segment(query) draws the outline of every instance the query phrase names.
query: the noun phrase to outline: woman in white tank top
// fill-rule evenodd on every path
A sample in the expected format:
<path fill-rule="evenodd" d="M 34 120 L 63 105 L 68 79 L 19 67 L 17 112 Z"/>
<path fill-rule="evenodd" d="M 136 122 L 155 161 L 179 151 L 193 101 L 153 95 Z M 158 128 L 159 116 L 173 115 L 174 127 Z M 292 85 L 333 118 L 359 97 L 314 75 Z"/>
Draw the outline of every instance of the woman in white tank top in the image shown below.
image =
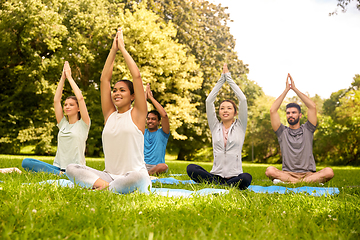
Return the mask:
<path fill-rule="evenodd" d="M 147 193 L 151 187 L 151 181 L 145 166 L 143 149 L 144 145 L 144 141 L 145 121 L 147 113 L 147 107 L 143 85 L 139 70 L 136 64 L 125 48 L 122 29 L 120 28 L 115 37 L 101 76 L 101 104 L 104 117 L 105 125 L 102 136 L 105 159 L 105 171 L 100 171 L 84 166 L 73 164 L 69 165 L 66 170 L 69 179 L 82 186 L 99 190 L 108 188 L 112 191 L 120 193 L 128 193 L 137 190 Z M 133 78 L 133 82 L 126 80 L 121 80 L 115 83 L 113 89 L 110 88 L 111 80 L 115 58 L 118 50 L 120 50 Z M 134 105 L 131 109 L 131 105 L 134 100 Z"/>

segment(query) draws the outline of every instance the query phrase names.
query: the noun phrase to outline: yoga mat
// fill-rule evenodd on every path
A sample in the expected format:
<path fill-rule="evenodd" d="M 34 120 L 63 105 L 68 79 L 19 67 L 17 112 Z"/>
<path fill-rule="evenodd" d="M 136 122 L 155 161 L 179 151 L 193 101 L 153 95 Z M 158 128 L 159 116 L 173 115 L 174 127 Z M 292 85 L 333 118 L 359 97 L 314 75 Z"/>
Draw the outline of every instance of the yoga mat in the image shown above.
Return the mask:
<path fill-rule="evenodd" d="M 57 180 L 48 180 L 37 183 L 40 184 L 47 184 L 45 183 L 50 184 L 57 185 L 63 187 L 68 187 L 73 188 L 74 186 L 73 182 L 69 181 L 71 180 L 64 179 L 61 179 Z"/>
<path fill-rule="evenodd" d="M 183 189 L 179 189 L 159 188 L 152 188 L 152 193 L 158 195 L 169 197 L 185 197 L 190 198 L 196 195 L 202 196 L 214 194 L 225 194 L 229 192 L 228 190 L 223 189 L 219 189 L 207 188 L 196 191 L 192 191 Z"/>
<path fill-rule="evenodd" d="M 163 178 L 155 179 L 151 180 L 153 184 L 154 183 L 159 182 L 165 184 L 176 184 L 174 185 L 183 184 L 198 184 L 195 181 L 191 180 L 178 180 L 174 178 L 170 177 L 171 178 Z"/>
<path fill-rule="evenodd" d="M 278 193 L 283 194 L 291 192 L 298 193 L 306 193 L 313 196 L 326 196 L 332 195 L 339 194 L 339 190 L 338 188 L 324 187 L 311 187 L 307 186 L 294 188 L 289 188 L 281 186 L 270 186 L 266 187 L 254 185 L 251 185 L 247 188 L 250 190 L 257 193 Z"/>
<path fill-rule="evenodd" d="M 216 189 L 208 188 L 202 189 L 198 191 L 193 191 L 182 189 L 157 188 L 152 188 L 152 193 L 155 194 L 163 196 L 172 197 L 191 197 L 195 194 L 202 196 L 208 195 L 211 194 L 221 194 L 228 193 L 228 190 L 222 189 Z M 70 180 L 64 179 L 60 179 L 58 180 L 50 180 L 39 182 L 39 184 L 50 184 L 57 185 L 63 187 L 74 187 L 74 185 Z"/>
<path fill-rule="evenodd" d="M 270 193 L 268 194 L 276 193 L 283 194 L 292 192 L 295 193 L 306 193 L 312 196 L 326 196 L 339 194 L 339 189 L 334 187 L 312 187 L 306 186 L 294 188 L 290 188 L 281 186 L 270 186 L 266 187 L 254 185 L 249 185 L 248 189 L 256 193 Z M 192 194 L 197 194 L 204 195 L 222 193 L 226 193 L 229 191 L 224 189 L 219 189 L 207 188 L 197 191 L 193 191 L 181 189 L 159 188 L 152 188 L 152 193 L 164 196 L 177 196 L 175 197 L 184 196 L 189 196 Z M 179 180 L 172 178 L 162 178 L 158 179 L 152 180 L 152 182 L 160 182 L 166 184 L 174 184 L 176 185 L 180 183 L 184 184 L 188 183 L 192 183 L 196 184 L 196 182 L 189 180 Z M 74 187 L 74 184 L 70 180 L 64 179 L 57 180 L 50 180 L 39 182 L 39 184 L 53 184 L 64 187 Z"/>

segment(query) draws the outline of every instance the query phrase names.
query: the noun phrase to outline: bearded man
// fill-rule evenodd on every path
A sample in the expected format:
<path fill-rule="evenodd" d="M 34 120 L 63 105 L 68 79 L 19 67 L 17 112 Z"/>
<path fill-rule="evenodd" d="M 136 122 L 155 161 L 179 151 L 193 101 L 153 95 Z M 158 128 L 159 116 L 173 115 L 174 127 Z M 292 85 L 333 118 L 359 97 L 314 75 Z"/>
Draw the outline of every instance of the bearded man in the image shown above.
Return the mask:
<path fill-rule="evenodd" d="M 317 123 L 317 115 L 316 104 L 308 97 L 297 89 L 290 74 L 288 74 L 286 81 L 286 87 L 284 91 L 274 102 L 270 110 L 271 125 L 278 138 L 282 156 L 282 171 L 272 166 L 268 167 L 265 173 L 273 182 L 274 184 L 287 182 L 291 183 L 306 182 L 312 182 L 323 183 L 333 179 L 334 173 L 332 169 L 328 167 L 316 172 L 316 166 L 313 154 L 313 138 Z M 308 109 L 308 118 L 305 124 L 300 125 L 300 120 L 302 116 L 301 107 L 295 103 L 289 103 L 286 107 L 286 116 L 289 127 L 284 126 L 280 121 L 280 118 L 278 112 L 279 108 L 290 89 L 294 91 L 297 95 L 304 103 Z"/>

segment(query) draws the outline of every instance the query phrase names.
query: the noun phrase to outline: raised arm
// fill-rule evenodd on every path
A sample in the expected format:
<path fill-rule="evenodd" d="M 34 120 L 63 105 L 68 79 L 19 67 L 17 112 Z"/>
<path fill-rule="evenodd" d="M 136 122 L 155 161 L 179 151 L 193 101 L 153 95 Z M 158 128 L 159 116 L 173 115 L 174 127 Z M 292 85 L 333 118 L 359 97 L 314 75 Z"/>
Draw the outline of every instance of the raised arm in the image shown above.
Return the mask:
<path fill-rule="evenodd" d="M 64 115 L 61 103 L 61 99 L 64 85 L 66 79 L 64 69 L 63 69 L 61 77 L 56 90 L 54 97 L 54 107 L 56 119 L 58 124 L 59 124 Z"/>
<path fill-rule="evenodd" d="M 147 113 L 147 106 L 145 97 L 144 92 L 143 83 L 141 77 L 140 72 L 135 62 L 125 48 L 123 37 L 123 32 L 121 28 L 118 31 L 117 45 L 119 48 L 123 56 L 128 68 L 129 69 L 133 79 L 134 92 L 135 96 L 135 100 L 134 107 L 131 113 L 133 121 L 138 128 L 143 132 L 145 131 L 145 124 Z"/>
<path fill-rule="evenodd" d="M 270 114 L 271 124 L 274 131 L 277 131 L 279 128 L 281 124 L 280 117 L 278 113 L 278 109 L 279 109 L 290 88 L 289 81 L 288 83 L 289 73 L 286 80 L 286 87 L 284 91 L 275 101 L 272 105 L 270 109 Z"/>
<path fill-rule="evenodd" d="M 82 120 L 88 125 L 90 125 L 90 119 L 86 105 L 82 94 L 79 88 L 75 82 L 71 75 L 71 69 L 69 65 L 68 61 L 65 61 L 64 68 L 65 75 L 69 82 L 77 99 L 79 106 L 81 117 Z"/>
<path fill-rule="evenodd" d="M 317 125 L 317 115 L 316 104 L 307 96 L 301 92 L 296 88 L 293 80 L 290 74 L 288 74 L 288 78 L 289 77 L 291 81 L 291 85 L 290 87 L 304 103 L 307 106 L 308 110 L 308 121 L 315 126 Z"/>
<path fill-rule="evenodd" d="M 231 73 L 227 71 L 225 74 L 225 76 L 226 80 L 234 92 L 239 101 L 239 106 L 238 108 L 239 112 L 238 117 L 241 124 L 244 132 L 246 132 L 247 122 L 247 116 L 248 110 L 247 105 L 247 101 L 245 96 L 239 87 L 233 80 L 231 77 Z"/>
<path fill-rule="evenodd" d="M 102 110 L 105 122 L 105 124 L 108 118 L 116 109 L 111 97 L 111 81 L 116 54 L 119 48 L 118 47 L 117 40 L 119 32 L 118 31 L 113 41 L 113 43 L 110 51 L 104 66 L 101 77 L 100 89 L 101 91 L 101 102 Z"/>
<path fill-rule="evenodd" d="M 219 122 L 218 118 L 217 118 L 215 109 L 214 102 L 218 93 L 222 86 L 225 82 L 225 74 L 221 74 L 221 76 L 217 83 L 216 83 L 214 87 L 208 96 L 206 100 L 206 110 L 208 123 L 211 131 L 213 131 L 213 130 Z"/>
<path fill-rule="evenodd" d="M 150 84 L 148 83 L 146 87 L 146 97 L 151 100 L 152 104 L 154 105 L 156 109 L 159 113 L 161 117 L 161 126 L 164 133 L 169 134 L 170 130 L 169 119 L 167 114 L 165 110 L 161 105 L 153 96 L 152 92 L 150 88 Z"/>

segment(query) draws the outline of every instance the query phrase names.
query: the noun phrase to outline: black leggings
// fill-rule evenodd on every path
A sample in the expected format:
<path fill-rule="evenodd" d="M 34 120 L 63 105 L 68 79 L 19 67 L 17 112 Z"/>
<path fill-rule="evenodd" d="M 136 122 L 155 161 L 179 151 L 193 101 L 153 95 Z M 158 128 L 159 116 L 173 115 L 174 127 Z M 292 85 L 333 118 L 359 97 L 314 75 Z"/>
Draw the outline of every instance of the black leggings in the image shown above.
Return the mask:
<path fill-rule="evenodd" d="M 229 179 L 216 175 L 210 173 L 200 166 L 193 164 L 189 164 L 187 167 L 187 173 L 190 178 L 196 182 L 200 183 L 203 182 L 208 183 L 212 183 L 222 185 L 236 186 L 240 189 L 243 190 L 247 188 L 251 183 L 252 179 L 252 176 L 248 173 L 242 173 L 235 177 L 229 178 Z"/>

